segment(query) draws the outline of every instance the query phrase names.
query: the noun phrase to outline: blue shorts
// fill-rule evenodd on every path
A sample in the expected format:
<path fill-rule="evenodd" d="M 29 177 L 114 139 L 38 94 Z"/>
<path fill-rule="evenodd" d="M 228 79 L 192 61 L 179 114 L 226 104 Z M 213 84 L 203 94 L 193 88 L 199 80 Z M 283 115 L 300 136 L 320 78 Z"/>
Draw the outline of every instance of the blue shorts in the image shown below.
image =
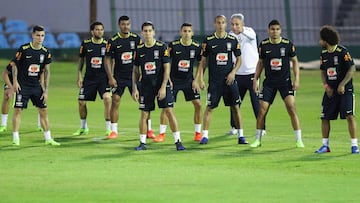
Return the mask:
<path fill-rule="evenodd" d="M 84 80 L 82 88 L 80 88 L 80 90 L 78 100 L 87 101 L 95 101 L 97 93 L 99 93 L 101 100 L 103 95 L 103 94 L 107 92 L 110 92 L 110 87 L 107 79 L 100 79 L 98 80 L 93 81 L 89 80 Z"/>
<path fill-rule="evenodd" d="M 354 108 L 355 101 L 354 103 L 355 95 L 351 92 L 346 92 L 345 94 L 341 95 L 334 93 L 333 97 L 328 97 L 325 92 L 322 100 L 321 119 L 326 120 L 335 120 L 339 117 L 338 116 L 340 112 L 340 117 L 341 119 L 345 119 L 347 115 L 354 115 Z"/>
<path fill-rule="evenodd" d="M 173 92 L 175 103 L 177 99 L 177 95 L 180 90 L 182 90 L 184 94 L 185 100 L 187 101 L 191 101 L 196 99 L 200 99 L 200 94 L 195 92 L 194 91 L 192 88 L 192 81 L 188 81 L 181 84 L 179 84 L 173 83 Z"/>
<path fill-rule="evenodd" d="M 139 90 L 140 88 L 139 95 L 139 100 L 140 106 L 139 104 L 139 109 L 143 111 L 151 111 L 155 110 L 155 98 L 157 97 L 159 88 L 150 88 L 145 86 L 140 85 Z M 166 108 L 173 107 L 174 100 L 173 93 L 169 84 L 167 84 L 166 89 L 166 95 L 164 99 L 162 100 L 157 99 L 158 107 L 161 108 Z"/>
<path fill-rule="evenodd" d="M 131 78 L 130 80 L 121 79 L 123 80 L 119 79 L 119 81 L 117 78 L 117 86 L 116 88 L 112 88 L 112 94 L 116 94 L 120 96 L 121 97 L 124 93 L 127 86 L 128 89 L 130 94 L 132 94 L 132 82 Z"/>
<path fill-rule="evenodd" d="M 40 86 L 36 87 L 28 87 L 22 86 L 20 91 L 18 92 L 20 93 L 16 93 L 15 100 L 14 108 L 19 108 L 26 109 L 29 99 L 32 101 L 33 105 L 39 108 L 47 108 L 47 106 L 43 99 L 39 99 L 42 97 L 42 93 L 43 93 L 42 89 Z"/>
<path fill-rule="evenodd" d="M 239 95 L 239 91 L 238 86 L 236 80 L 230 85 L 226 85 L 225 80 L 221 83 L 217 83 L 211 82 L 209 80 L 209 84 L 207 98 L 207 106 L 213 109 L 217 107 L 219 103 L 221 97 L 223 97 L 224 102 L 225 106 L 231 106 L 240 105 L 241 103 L 241 99 Z"/>
<path fill-rule="evenodd" d="M 259 100 L 262 100 L 272 104 L 275 98 L 277 91 L 279 91 L 281 96 L 283 100 L 288 96 L 290 95 L 293 96 L 295 95 L 295 91 L 292 89 L 292 85 L 290 80 L 289 83 L 287 85 L 283 86 L 274 87 L 264 86 L 263 87 L 259 95 Z"/>

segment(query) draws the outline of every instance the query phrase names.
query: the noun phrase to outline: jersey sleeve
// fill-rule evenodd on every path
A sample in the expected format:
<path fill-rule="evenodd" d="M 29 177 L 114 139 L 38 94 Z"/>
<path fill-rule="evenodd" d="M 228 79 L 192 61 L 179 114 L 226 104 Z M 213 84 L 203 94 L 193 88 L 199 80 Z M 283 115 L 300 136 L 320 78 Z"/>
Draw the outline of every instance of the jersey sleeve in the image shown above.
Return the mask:
<path fill-rule="evenodd" d="M 162 48 L 163 52 L 163 64 L 168 63 L 170 63 L 170 54 L 166 44 L 163 44 Z"/>
<path fill-rule="evenodd" d="M 196 55 L 196 60 L 199 61 L 201 60 L 201 48 L 199 45 L 196 49 L 196 53 L 195 51 Z"/>
<path fill-rule="evenodd" d="M 344 49 L 342 53 L 343 67 L 347 70 L 345 71 L 349 70 L 352 65 L 354 65 L 354 62 L 348 50 L 346 49 Z"/>
<path fill-rule="evenodd" d="M 50 51 L 48 50 L 46 54 L 46 58 L 45 59 L 44 64 L 50 64 L 52 61 L 52 55 Z"/>
<path fill-rule="evenodd" d="M 209 50 L 207 37 L 205 37 L 204 42 L 203 40 L 202 47 L 201 56 L 207 57 L 209 54 Z"/>
<path fill-rule="evenodd" d="M 85 43 L 86 42 L 82 41 L 79 51 L 79 57 L 81 57 L 81 58 L 85 57 L 85 50 L 84 52 Z"/>
<path fill-rule="evenodd" d="M 260 59 L 264 59 L 265 57 L 265 55 L 263 51 L 263 46 L 262 41 L 259 45 L 258 49 L 259 57 Z"/>
<path fill-rule="evenodd" d="M 233 52 L 236 57 L 241 56 L 241 53 L 240 44 L 235 38 L 232 43 L 233 45 Z"/>
<path fill-rule="evenodd" d="M 290 49 L 289 56 L 292 57 L 296 56 L 296 52 L 295 45 L 291 42 L 289 43 Z"/>

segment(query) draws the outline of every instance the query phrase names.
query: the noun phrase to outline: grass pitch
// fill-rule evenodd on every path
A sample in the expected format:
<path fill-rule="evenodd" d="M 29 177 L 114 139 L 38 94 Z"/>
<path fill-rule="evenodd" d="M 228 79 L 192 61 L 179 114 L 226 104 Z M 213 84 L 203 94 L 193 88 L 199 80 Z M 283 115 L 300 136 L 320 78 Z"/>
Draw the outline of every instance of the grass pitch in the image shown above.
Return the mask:
<path fill-rule="evenodd" d="M 12 109 L 9 116 L 8 131 L 0 135 L 0 202 L 187 202 L 358 202 L 360 198 L 358 192 L 360 174 L 359 165 L 360 155 L 350 155 L 350 141 L 345 120 L 332 121 L 330 145 L 332 153 L 318 155 L 313 152 L 321 146 L 320 113 L 320 105 L 323 91 L 319 71 L 301 71 L 301 86 L 297 93 L 297 109 L 301 123 L 305 148 L 296 150 L 294 137 L 289 118 L 279 94 L 272 106 L 267 118 L 267 134 L 263 139 L 262 147 L 255 149 L 237 143 L 236 136 L 226 136 L 225 132 L 229 130 L 229 109 L 221 105 L 214 111 L 209 132 L 209 145 L 202 146 L 193 141 L 193 108 L 191 103 L 186 103 L 180 93 L 175 109 L 181 131 L 182 140 L 187 150 L 180 152 L 176 151 L 171 132 L 168 126 L 166 143 L 153 143 L 148 139 L 148 151 L 134 151 L 133 147 L 138 146 L 138 122 L 140 114 L 138 106 L 131 98 L 127 91 L 120 106 L 119 138 L 115 140 L 103 140 L 97 139 L 105 133 L 102 101 L 88 102 L 88 123 L 91 133 L 81 136 L 71 136 L 79 126 L 76 78 L 77 67 L 76 63 L 64 63 L 54 61 L 51 68 L 51 80 L 48 107 L 52 136 L 63 145 L 59 147 L 44 146 L 43 134 L 35 131 L 37 119 L 36 109 L 30 106 L 23 112 L 20 133 L 21 147 L 11 147 L 12 133 L 11 127 Z M 244 132 L 250 142 L 254 140 L 255 122 L 248 94 L 241 107 L 243 119 Z M 152 115 L 153 129 L 158 132 L 159 112 L 158 108 Z M 356 91 L 360 90 L 357 72 L 354 81 Z M 1 67 L 5 67 L 7 61 L 0 60 Z M 205 106 L 205 91 L 202 95 L 203 106 Z"/>

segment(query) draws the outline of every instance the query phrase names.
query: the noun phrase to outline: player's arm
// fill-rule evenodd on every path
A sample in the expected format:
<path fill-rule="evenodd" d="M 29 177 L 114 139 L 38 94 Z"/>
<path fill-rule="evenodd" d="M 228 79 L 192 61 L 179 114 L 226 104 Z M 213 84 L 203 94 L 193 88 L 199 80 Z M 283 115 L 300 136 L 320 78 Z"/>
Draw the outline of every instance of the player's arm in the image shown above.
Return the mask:
<path fill-rule="evenodd" d="M 78 73 L 77 84 L 79 88 L 81 88 L 83 84 L 82 72 L 84 64 L 85 59 L 83 58 L 85 57 L 80 57 L 78 63 Z"/>
<path fill-rule="evenodd" d="M 109 85 L 112 87 L 116 87 L 117 86 L 117 82 L 113 76 L 114 68 L 114 59 L 110 56 L 106 56 L 105 61 L 105 70 L 109 81 Z"/>
<path fill-rule="evenodd" d="M 253 87 L 254 91 L 258 93 L 259 91 L 259 81 L 261 74 L 262 73 L 264 64 L 263 63 L 263 59 L 259 58 L 258 63 L 257 63 L 254 77 L 253 82 Z"/>
<path fill-rule="evenodd" d="M 291 58 L 293 69 L 294 79 L 293 86 L 293 90 L 297 90 L 300 84 L 300 73 L 299 64 L 297 56 L 295 56 Z"/>
<path fill-rule="evenodd" d="M 231 85 L 234 82 L 236 73 L 239 68 L 240 68 L 241 62 L 241 56 L 238 56 L 237 55 L 235 64 L 232 70 L 228 75 L 226 79 L 226 81 L 227 85 Z"/>
<path fill-rule="evenodd" d="M 164 63 L 163 66 L 164 67 L 163 80 L 160 88 L 158 92 L 158 96 L 157 94 L 159 100 L 163 100 L 165 98 L 166 94 L 166 88 L 168 81 L 169 83 L 170 75 L 170 70 L 171 68 L 170 63 Z"/>
<path fill-rule="evenodd" d="M 10 80 L 9 75 L 9 70 L 8 72 L 7 67 L 5 67 L 2 73 L 2 77 L 4 82 L 9 88 L 13 88 L 13 86 Z"/>
<path fill-rule="evenodd" d="M 140 76 L 139 66 L 135 65 L 133 65 L 132 78 L 132 98 L 136 101 L 138 102 L 139 98 L 139 93 L 137 85 L 138 80 L 139 82 Z"/>
<path fill-rule="evenodd" d="M 345 86 L 353 77 L 356 70 L 356 69 L 355 65 L 351 65 L 345 76 L 343 80 L 339 83 L 337 91 L 340 94 L 344 94 L 345 92 Z"/>
<path fill-rule="evenodd" d="M 50 64 L 45 64 L 44 73 L 44 87 L 43 89 L 44 93 L 48 94 L 48 92 L 50 81 Z"/>
<path fill-rule="evenodd" d="M 200 62 L 199 61 L 198 66 L 194 81 L 197 83 L 197 82 L 201 83 L 199 84 L 199 88 L 203 90 L 204 89 L 205 89 L 204 77 L 204 73 L 206 68 L 206 64 L 207 58 L 208 57 L 202 56 Z"/>
<path fill-rule="evenodd" d="M 333 96 L 333 90 L 327 83 L 326 77 L 327 78 L 326 70 L 321 70 L 321 77 L 324 88 L 325 91 L 328 97 L 329 97 Z"/>
<path fill-rule="evenodd" d="M 13 86 L 15 92 L 16 90 L 17 94 L 21 88 L 18 82 L 17 77 L 18 73 L 18 69 L 16 63 L 12 61 L 10 64 L 12 68 L 11 67 L 12 71 L 13 81 Z"/>

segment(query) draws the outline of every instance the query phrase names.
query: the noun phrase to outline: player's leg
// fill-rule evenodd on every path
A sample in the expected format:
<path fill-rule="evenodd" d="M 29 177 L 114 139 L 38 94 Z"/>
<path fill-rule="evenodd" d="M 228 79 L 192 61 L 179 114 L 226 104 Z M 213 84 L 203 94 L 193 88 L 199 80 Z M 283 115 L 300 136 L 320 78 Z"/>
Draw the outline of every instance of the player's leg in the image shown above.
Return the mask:
<path fill-rule="evenodd" d="M 43 130 L 41 126 L 40 115 L 38 112 L 37 116 L 38 120 L 37 118 L 37 126 L 36 131 L 42 132 Z"/>
<path fill-rule="evenodd" d="M 77 131 L 72 134 L 75 135 L 85 135 L 89 133 L 89 129 L 87 125 L 87 119 L 86 121 L 87 115 L 87 108 L 86 101 L 82 100 L 78 100 L 78 107 L 80 118 L 80 127 Z"/>
<path fill-rule="evenodd" d="M 119 114 L 118 110 L 120 105 L 121 100 L 121 96 L 116 93 L 113 92 L 112 96 L 110 112 L 111 127 L 111 131 L 112 131 L 108 137 L 109 139 L 118 137 L 118 124 Z"/>
<path fill-rule="evenodd" d="M 38 108 L 38 111 L 40 116 L 40 120 L 41 126 L 44 131 L 44 137 L 46 146 L 47 145 L 59 146 L 61 144 L 57 142 L 51 137 L 51 133 L 49 127 L 48 113 L 47 108 Z"/>
<path fill-rule="evenodd" d="M 140 142 L 139 146 L 134 148 L 134 149 L 139 151 L 140 150 L 146 150 L 146 138 L 147 126 L 147 122 L 150 112 L 148 111 L 141 110 L 141 114 L 139 122 L 139 136 Z"/>
<path fill-rule="evenodd" d="M 14 108 L 13 119 L 12 118 L 13 128 L 13 140 L 12 144 L 17 146 L 20 145 L 19 129 L 20 127 L 21 119 L 21 115 L 22 109 L 20 108 Z"/>
<path fill-rule="evenodd" d="M 194 108 L 194 128 L 195 130 L 194 141 L 200 141 L 202 136 L 201 133 L 201 121 L 202 117 L 201 112 L 202 107 L 200 99 L 194 99 L 196 100 L 192 100 L 192 101 Z"/>
<path fill-rule="evenodd" d="M 247 82 L 248 81 L 247 89 L 249 92 L 249 94 L 253 111 L 255 117 L 256 119 L 259 112 L 260 106 L 259 98 L 258 94 L 254 91 L 253 86 L 253 80 L 254 74 L 253 74 L 248 78 Z M 266 133 L 266 119 L 264 122 L 264 130 L 262 131 L 262 135 L 263 137 Z M 241 97 L 242 99 L 245 97 Z"/>
<path fill-rule="evenodd" d="M 164 108 L 163 110 L 162 108 L 160 115 L 160 122 L 159 131 L 159 135 L 152 140 L 155 142 L 164 142 L 165 140 L 165 135 L 167 127 L 167 124 L 168 120 L 167 115 Z"/>
<path fill-rule="evenodd" d="M 338 117 L 339 109 L 337 105 L 337 97 L 333 97 L 330 102 L 330 98 L 324 93 L 322 101 L 322 106 L 320 116 L 321 114 L 321 123 L 322 141 L 322 145 L 319 149 L 314 152 L 319 154 L 324 153 L 330 152 L 329 142 L 330 128 L 330 120 L 334 120 Z"/>
<path fill-rule="evenodd" d="M 302 141 L 300 123 L 297 113 L 296 108 L 295 101 L 295 97 L 292 95 L 287 95 L 284 100 L 286 107 L 288 113 L 291 119 L 291 121 L 294 131 L 296 142 L 296 147 L 303 148 L 304 146 L 303 142 Z"/>
<path fill-rule="evenodd" d="M 277 89 L 265 86 L 264 85 L 259 95 L 259 110 L 256 122 L 256 132 L 255 134 L 256 138 L 254 142 L 249 146 L 254 147 L 260 147 L 261 145 L 262 132 L 265 130 L 265 122 L 266 116 L 269 110 L 270 106 L 274 100 L 276 93 Z"/>
<path fill-rule="evenodd" d="M 0 132 L 5 132 L 7 129 L 8 114 L 10 106 L 10 101 L 11 99 L 8 94 L 7 91 L 9 91 L 9 89 L 4 89 L 4 92 L 2 104 L 2 108 L 1 121 Z"/>
<path fill-rule="evenodd" d="M 353 93 L 351 92 L 344 93 L 346 94 L 340 96 L 341 100 L 340 105 L 340 115 L 341 119 L 342 119 L 346 118 L 348 126 L 348 130 L 350 135 L 351 141 L 351 153 L 354 154 L 358 154 L 359 152 L 358 141 L 356 133 L 357 133 L 356 122 L 354 115 L 354 111 L 355 97 Z"/>
<path fill-rule="evenodd" d="M 348 124 L 348 129 L 351 139 L 351 150 L 352 154 L 357 154 L 359 153 L 358 142 L 358 141 L 356 133 L 357 132 L 356 128 L 356 124 L 355 117 L 353 115 L 349 115 L 345 117 L 347 118 L 346 119 Z"/>
<path fill-rule="evenodd" d="M 105 133 L 106 135 L 110 135 L 111 131 L 111 120 L 110 111 L 112 102 L 111 100 L 111 96 L 110 92 L 105 92 L 102 96 L 104 107 L 104 111 L 105 127 L 106 132 Z"/>

